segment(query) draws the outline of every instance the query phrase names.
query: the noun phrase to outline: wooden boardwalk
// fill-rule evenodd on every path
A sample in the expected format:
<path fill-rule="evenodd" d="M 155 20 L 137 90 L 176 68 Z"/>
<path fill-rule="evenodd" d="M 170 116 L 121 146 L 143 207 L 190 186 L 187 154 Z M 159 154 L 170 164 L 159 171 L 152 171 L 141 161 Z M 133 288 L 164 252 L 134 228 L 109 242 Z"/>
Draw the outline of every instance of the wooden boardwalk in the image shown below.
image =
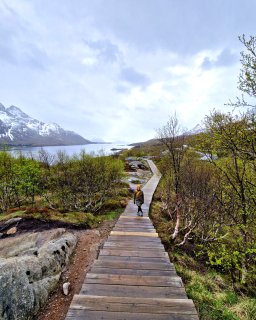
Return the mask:
<path fill-rule="evenodd" d="M 149 207 L 156 187 L 160 179 L 159 173 L 152 160 L 147 160 L 154 174 L 143 189 L 145 198 L 145 202 L 142 208 L 144 213 L 144 217 L 138 217 L 136 213 L 137 207 L 130 201 L 124 212 L 120 217 L 110 235 L 105 243 L 91 269 L 87 274 L 79 295 L 75 295 L 71 304 L 66 320 L 97 320 L 101 319 L 108 320 L 164 320 L 168 319 L 179 320 L 199 320 L 192 300 L 188 299 L 180 277 L 177 276 L 174 266 L 170 263 L 169 258 L 148 216 Z"/>

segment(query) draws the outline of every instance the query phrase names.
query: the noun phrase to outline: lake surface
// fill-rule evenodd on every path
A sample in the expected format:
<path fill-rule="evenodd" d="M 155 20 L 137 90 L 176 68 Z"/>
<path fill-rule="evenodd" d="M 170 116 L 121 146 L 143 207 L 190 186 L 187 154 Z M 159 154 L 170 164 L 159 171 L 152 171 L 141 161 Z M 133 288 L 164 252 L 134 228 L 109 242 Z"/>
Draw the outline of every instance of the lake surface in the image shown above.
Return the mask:
<path fill-rule="evenodd" d="M 33 155 L 33 157 L 37 157 L 38 153 L 42 148 L 49 153 L 55 156 L 58 151 L 63 151 L 69 156 L 71 156 L 75 154 L 79 154 L 83 149 L 86 153 L 97 155 L 102 154 L 109 155 L 113 154 L 119 150 L 110 150 L 113 149 L 129 149 L 133 147 L 123 144 L 88 144 L 86 145 L 82 145 L 62 146 L 55 146 L 33 147 L 14 147 L 10 148 L 10 152 L 14 155 L 20 152 L 21 152 L 26 156 L 27 156 Z"/>

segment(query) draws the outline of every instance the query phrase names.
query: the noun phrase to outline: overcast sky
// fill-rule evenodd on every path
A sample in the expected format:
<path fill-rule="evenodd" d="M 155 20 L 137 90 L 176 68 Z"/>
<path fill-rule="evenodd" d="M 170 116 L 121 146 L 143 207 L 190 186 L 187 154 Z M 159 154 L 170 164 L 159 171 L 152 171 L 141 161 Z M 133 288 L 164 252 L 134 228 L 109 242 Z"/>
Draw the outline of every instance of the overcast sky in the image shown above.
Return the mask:
<path fill-rule="evenodd" d="M 175 110 L 183 126 L 190 129 L 199 123 L 211 109 L 230 110 L 224 104 L 238 95 L 237 82 L 240 66 L 240 51 L 244 49 L 238 39 L 239 35 L 256 35 L 256 0 L 71 0 L 0 0 L 0 100 L 5 106 L 16 105 L 31 116 L 45 122 L 56 122 L 64 128 L 75 131 L 88 139 L 135 142 L 147 140 L 156 136 L 156 129 L 162 127 Z"/>

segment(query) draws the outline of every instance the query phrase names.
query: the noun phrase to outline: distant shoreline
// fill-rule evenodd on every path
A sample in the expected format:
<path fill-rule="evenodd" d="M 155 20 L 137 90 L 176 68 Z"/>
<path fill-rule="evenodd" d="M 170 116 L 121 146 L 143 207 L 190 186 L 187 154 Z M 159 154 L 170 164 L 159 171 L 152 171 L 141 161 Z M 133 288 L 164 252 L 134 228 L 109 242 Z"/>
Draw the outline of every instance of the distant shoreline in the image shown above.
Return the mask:
<path fill-rule="evenodd" d="M 6 144 L 4 143 L 0 144 L 0 150 L 6 148 L 4 147 L 11 148 L 28 148 L 32 147 L 41 148 L 47 147 L 66 146 L 81 146 L 85 145 L 106 144 L 113 144 L 115 143 L 107 142 L 88 142 L 90 143 L 78 144 L 48 144 L 44 145 L 30 144 Z"/>

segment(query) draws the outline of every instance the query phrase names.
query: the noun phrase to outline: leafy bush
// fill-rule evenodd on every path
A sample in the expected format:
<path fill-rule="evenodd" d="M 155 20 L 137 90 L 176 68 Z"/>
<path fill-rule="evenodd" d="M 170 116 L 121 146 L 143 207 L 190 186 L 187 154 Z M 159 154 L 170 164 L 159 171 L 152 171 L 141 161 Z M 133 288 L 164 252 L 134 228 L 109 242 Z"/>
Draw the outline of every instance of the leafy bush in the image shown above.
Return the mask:
<path fill-rule="evenodd" d="M 17 158 L 13 157 L 5 150 L 0 153 L 0 210 L 5 213 L 11 208 L 29 204 L 33 206 L 40 200 L 42 206 L 46 205 L 52 209 L 58 209 L 63 212 L 70 211 L 80 211 L 96 213 L 100 210 L 111 195 L 116 195 L 116 190 L 119 190 L 120 181 L 123 175 L 124 168 L 123 164 L 120 160 L 105 156 L 93 157 L 83 152 L 79 155 L 69 157 L 63 152 L 58 152 L 55 158 L 55 163 L 50 165 L 49 157 L 44 151 L 41 161 L 26 158 L 21 155 Z M 128 192 L 123 191 L 123 195 Z"/>

